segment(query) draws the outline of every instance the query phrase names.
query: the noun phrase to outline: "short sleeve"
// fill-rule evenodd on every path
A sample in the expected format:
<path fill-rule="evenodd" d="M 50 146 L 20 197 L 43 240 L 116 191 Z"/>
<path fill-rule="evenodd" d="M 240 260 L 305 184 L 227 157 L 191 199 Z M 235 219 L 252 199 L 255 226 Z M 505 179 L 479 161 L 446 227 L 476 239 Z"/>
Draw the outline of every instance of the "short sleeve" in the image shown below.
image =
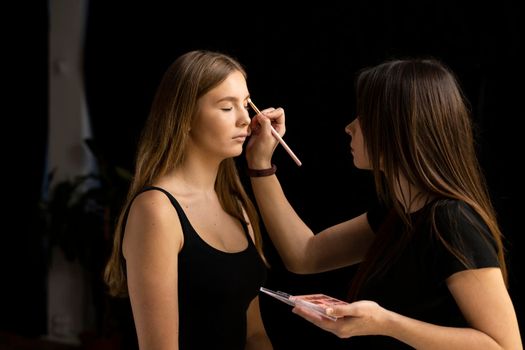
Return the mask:
<path fill-rule="evenodd" d="M 486 224 L 476 212 L 464 202 L 446 200 L 436 205 L 435 217 L 438 230 L 442 240 L 435 238 L 435 255 L 440 277 L 444 279 L 457 272 L 470 269 L 489 267 L 500 267 L 497 251 L 497 245 Z M 450 246 L 461 255 L 464 256 L 466 264 L 449 250 L 446 245 Z"/>

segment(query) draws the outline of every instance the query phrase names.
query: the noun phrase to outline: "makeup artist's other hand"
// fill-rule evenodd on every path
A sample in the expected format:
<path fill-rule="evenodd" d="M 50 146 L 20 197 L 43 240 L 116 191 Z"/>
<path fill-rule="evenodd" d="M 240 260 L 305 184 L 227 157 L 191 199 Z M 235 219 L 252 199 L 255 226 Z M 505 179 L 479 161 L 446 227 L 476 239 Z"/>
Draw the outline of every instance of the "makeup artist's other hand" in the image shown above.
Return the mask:
<path fill-rule="evenodd" d="M 305 308 L 298 306 L 294 307 L 293 312 L 299 315 L 319 327 L 336 335 L 341 338 L 348 338 L 353 336 L 372 335 L 387 335 L 388 325 L 388 320 L 393 313 L 385 309 L 375 302 L 366 300 L 363 300 L 344 305 L 333 306 L 326 314 L 334 316 L 344 316 L 336 321 L 333 321 Z"/>
<path fill-rule="evenodd" d="M 268 108 L 252 118 L 250 126 L 251 131 L 251 135 L 246 146 L 246 156 L 249 167 L 253 169 L 264 169 L 270 167 L 272 155 L 278 143 L 277 139 L 272 135 L 271 126 L 282 136 L 285 134 L 285 113 L 283 108 Z"/>

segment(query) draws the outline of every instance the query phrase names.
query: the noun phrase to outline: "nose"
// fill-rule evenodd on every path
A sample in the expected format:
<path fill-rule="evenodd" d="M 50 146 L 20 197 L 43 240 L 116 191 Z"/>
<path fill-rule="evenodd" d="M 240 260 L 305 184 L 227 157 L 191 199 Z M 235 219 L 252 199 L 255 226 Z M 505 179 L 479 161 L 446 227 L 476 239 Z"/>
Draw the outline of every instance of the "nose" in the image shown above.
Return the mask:
<path fill-rule="evenodd" d="M 237 123 L 238 126 L 244 126 L 249 125 L 251 121 L 248 110 L 246 108 L 242 107 L 239 112 L 238 114 Z"/>
<path fill-rule="evenodd" d="M 355 118 L 353 121 L 348 124 L 345 128 L 345 133 L 346 133 L 351 136 L 352 136 L 355 131 L 355 126 L 357 122 L 358 118 Z"/>
<path fill-rule="evenodd" d="M 349 123 L 345 128 L 345 133 L 346 133 L 351 136 L 352 136 L 352 123 Z"/>

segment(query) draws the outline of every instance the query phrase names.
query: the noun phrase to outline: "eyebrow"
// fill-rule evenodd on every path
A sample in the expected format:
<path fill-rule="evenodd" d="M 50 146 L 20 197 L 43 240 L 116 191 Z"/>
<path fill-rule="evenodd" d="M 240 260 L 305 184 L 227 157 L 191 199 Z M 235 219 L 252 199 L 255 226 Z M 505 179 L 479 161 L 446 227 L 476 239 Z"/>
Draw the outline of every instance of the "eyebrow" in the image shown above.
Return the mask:
<path fill-rule="evenodd" d="M 234 102 L 238 100 L 236 97 L 232 96 L 227 96 L 222 98 L 221 98 L 216 101 L 216 103 L 218 103 L 224 101 L 230 101 Z M 244 101 L 248 100 L 250 97 L 249 93 L 243 100 Z"/>

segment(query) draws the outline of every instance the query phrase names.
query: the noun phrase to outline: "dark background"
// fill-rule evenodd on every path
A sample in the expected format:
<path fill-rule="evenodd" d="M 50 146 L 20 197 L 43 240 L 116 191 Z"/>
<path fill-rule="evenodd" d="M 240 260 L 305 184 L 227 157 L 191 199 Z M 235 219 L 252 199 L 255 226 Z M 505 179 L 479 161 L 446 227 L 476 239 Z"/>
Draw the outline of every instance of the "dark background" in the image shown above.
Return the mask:
<path fill-rule="evenodd" d="M 304 221 L 317 231 L 365 211 L 375 191 L 369 174 L 353 167 L 344 126 L 353 119 L 355 109 L 353 83 L 357 70 L 390 58 L 430 56 L 440 59 L 455 71 L 471 105 L 477 133 L 479 155 L 506 240 L 510 273 L 510 290 L 522 328 L 525 314 L 521 280 L 523 259 L 520 249 L 523 245 L 521 218 L 523 214 L 521 165 L 522 155 L 523 92 L 523 13 L 516 2 L 506 1 L 487 4 L 446 1 L 396 2 L 322 2 L 315 5 L 273 4 L 267 2 L 245 6 L 223 3 L 189 5 L 92 1 L 89 6 L 84 65 L 87 98 L 94 136 L 109 164 L 132 170 L 137 139 L 162 74 L 177 56 L 191 49 L 212 49 L 230 54 L 243 63 L 248 73 L 248 84 L 253 100 L 259 108 L 283 106 L 287 116 L 286 140 L 304 164 L 298 168 L 280 146 L 274 156 L 281 182 L 290 201 Z M 0 242 L 0 329 L 33 336 L 45 333 L 45 252 L 35 235 L 36 205 L 40 197 L 44 169 L 47 126 L 47 33 L 49 21 L 46 7 L 42 6 L 23 19 L 29 31 L 13 41 L 13 57 L 19 74 L 9 86 L 15 97 L 9 101 L 18 113 L 7 120 L 19 138 L 6 149 L 8 156 L 3 173 L 6 178 L 6 224 Z M 308 348 L 323 342 L 326 348 L 336 348 L 341 344 L 335 336 L 317 329 L 290 312 L 288 306 L 261 296 L 261 306 L 268 333 L 278 348 Z M 266 286 L 295 294 L 321 292 L 343 298 L 354 270 L 350 268 L 309 276 L 294 275 L 285 270 L 268 240 L 266 250 L 272 266 Z"/>

